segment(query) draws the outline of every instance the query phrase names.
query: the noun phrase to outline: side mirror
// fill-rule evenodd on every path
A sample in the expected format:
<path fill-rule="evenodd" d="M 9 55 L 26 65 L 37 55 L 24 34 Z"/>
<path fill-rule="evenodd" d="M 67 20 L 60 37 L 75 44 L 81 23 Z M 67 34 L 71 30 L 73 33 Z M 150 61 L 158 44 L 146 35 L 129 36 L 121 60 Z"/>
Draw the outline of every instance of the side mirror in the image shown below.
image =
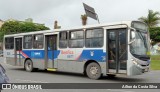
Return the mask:
<path fill-rule="evenodd" d="M 135 31 L 131 31 L 131 39 L 135 39 Z"/>
<path fill-rule="evenodd" d="M 135 42 L 136 36 L 135 30 L 131 29 L 130 36 L 131 39 L 130 40 L 129 44 L 133 44 L 131 43 Z"/>

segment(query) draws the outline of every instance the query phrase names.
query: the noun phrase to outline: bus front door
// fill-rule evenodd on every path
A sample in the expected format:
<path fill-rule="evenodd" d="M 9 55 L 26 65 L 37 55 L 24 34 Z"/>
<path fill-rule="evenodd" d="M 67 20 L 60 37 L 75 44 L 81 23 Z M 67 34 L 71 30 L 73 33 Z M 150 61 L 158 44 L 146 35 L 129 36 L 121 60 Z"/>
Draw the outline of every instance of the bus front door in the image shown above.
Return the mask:
<path fill-rule="evenodd" d="M 108 50 L 108 73 L 114 74 L 123 73 L 127 73 L 127 29 L 125 28 L 123 29 L 111 29 L 107 30 L 107 34 L 108 34 L 107 36 L 108 40 L 107 39 L 108 46 L 107 44 Z"/>
<path fill-rule="evenodd" d="M 21 62 L 22 57 L 21 53 L 22 55 L 22 38 L 15 38 L 15 65 L 20 65 L 18 66 L 22 65 L 22 60 Z"/>
<path fill-rule="evenodd" d="M 46 68 L 58 68 L 55 66 L 57 66 L 55 62 L 54 61 L 55 57 L 56 57 L 57 43 L 57 35 L 49 35 L 47 36 L 46 37 L 46 46 L 47 44 L 46 49 L 46 60 L 47 58 L 46 62 L 47 60 L 46 66 L 47 64 Z"/>

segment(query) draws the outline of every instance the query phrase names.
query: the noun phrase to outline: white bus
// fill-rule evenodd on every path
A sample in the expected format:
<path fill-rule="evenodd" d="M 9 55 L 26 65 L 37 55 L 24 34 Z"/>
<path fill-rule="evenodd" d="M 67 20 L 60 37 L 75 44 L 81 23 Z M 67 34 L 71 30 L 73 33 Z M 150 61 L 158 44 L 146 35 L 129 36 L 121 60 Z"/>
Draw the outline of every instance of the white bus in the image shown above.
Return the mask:
<path fill-rule="evenodd" d="M 138 21 L 122 21 L 120 22 L 105 24 L 90 25 L 84 26 L 78 28 L 66 29 L 48 30 L 23 33 L 7 35 L 4 36 L 4 56 L 7 64 L 18 66 L 24 66 L 25 70 L 31 72 L 37 69 L 46 69 L 52 71 L 61 71 L 66 72 L 81 73 L 86 74 L 89 78 L 93 79 L 97 79 L 104 75 L 113 76 L 121 74 L 130 76 L 135 75 L 139 75 L 145 72 L 148 72 L 150 64 L 150 56 L 148 55 L 150 52 L 150 40 L 148 28 L 146 24 L 142 22 Z"/>

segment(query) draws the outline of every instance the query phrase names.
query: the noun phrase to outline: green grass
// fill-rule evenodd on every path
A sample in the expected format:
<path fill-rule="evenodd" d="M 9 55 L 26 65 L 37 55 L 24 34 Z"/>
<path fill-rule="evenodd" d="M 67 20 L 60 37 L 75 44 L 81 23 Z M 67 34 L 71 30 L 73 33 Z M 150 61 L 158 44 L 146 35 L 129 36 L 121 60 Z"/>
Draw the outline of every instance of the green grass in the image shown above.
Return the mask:
<path fill-rule="evenodd" d="M 160 55 L 152 55 L 151 58 L 151 70 L 160 70 Z"/>

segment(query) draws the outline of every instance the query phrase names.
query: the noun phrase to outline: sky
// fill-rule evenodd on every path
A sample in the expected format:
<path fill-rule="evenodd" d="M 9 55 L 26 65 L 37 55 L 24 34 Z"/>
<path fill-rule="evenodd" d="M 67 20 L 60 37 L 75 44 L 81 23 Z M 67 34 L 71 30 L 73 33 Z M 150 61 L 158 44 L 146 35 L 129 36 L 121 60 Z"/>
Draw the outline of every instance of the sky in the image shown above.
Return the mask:
<path fill-rule="evenodd" d="M 59 25 L 63 28 L 68 28 L 80 26 L 82 25 L 81 20 L 80 18 L 82 14 L 86 14 L 85 13 L 83 6 L 83 2 L 90 6 L 94 8 L 99 17 L 100 23 L 106 23 L 119 21 L 130 20 L 136 20 L 140 17 L 143 16 L 147 16 L 148 11 L 149 9 L 160 12 L 160 0 L 0 0 L 0 18 L 1 20 L 14 19 L 22 21 L 28 18 L 32 18 L 34 22 L 44 24 L 51 29 L 53 29 L 55 19 L 56 20 L 57 20 Z M 97 24 L 98 22 L 92 18 L 88 18 L 88 24 Z"/>

